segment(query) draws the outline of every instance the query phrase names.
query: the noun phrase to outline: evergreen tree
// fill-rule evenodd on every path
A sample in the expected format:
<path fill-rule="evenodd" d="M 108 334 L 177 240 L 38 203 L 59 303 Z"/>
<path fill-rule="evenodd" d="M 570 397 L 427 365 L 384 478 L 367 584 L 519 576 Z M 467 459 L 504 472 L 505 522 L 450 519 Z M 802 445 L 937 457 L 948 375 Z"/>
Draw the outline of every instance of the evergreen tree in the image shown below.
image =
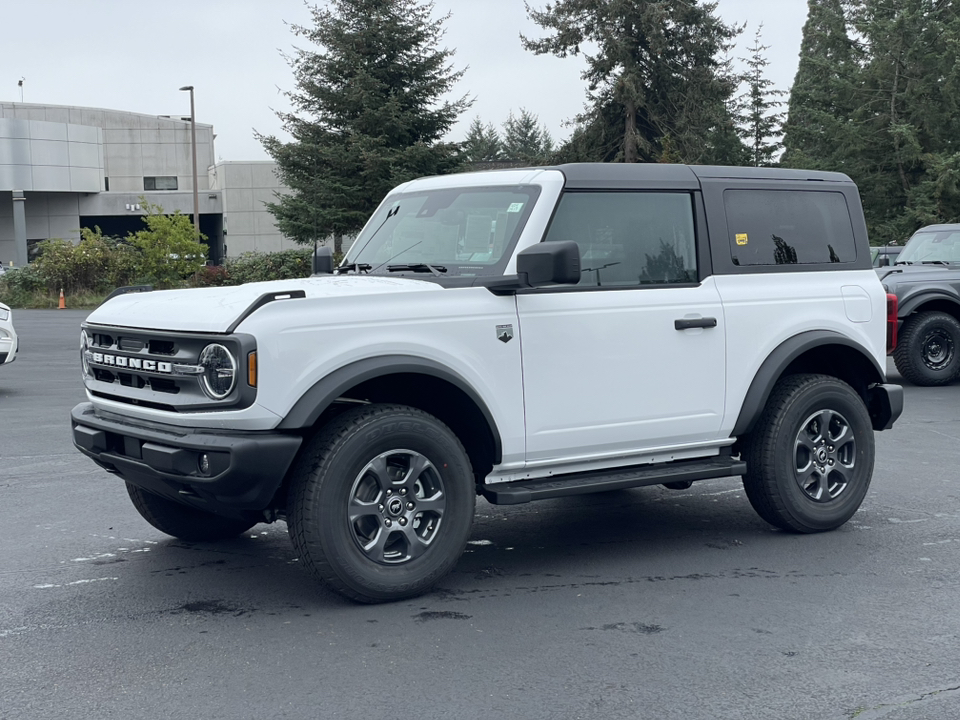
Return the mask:
<path fill-rule="evenodd" d="M 756 167 L 772 165 L 776 155 L 782 147 L 781 137 L 783 114 L 777 110 L 784 104 L 778 99 L 787 93 L 773 88 L 774 83 L 765 76 L 765 68 L 770 64 L 764 53 L 770 47 L 761 44 L 762 24 L 756 30 L 753 46 L 748 49 L 750 56 L 743 59 L 748 69 L 742 78 L 748 89 L 738 99 L 738 109 L 741 114 L 739 132 L 750 151 L 750 164 Z"/>
<path fill-rule="evenodd" d="M 852 172 L 860 186 L 873 240 L 880 242 L 901 241 L 920 225 L 960 220 L 960 193 L 956 184 L 960 165 L 960 57 L 960 15 L 954 3 L 937 0 L 860 0 L 850 16 L 864 50 L 860 97 L 851 117 L 864 141 Z"/>
<path fill-rule="evenodd" d="M 503 143 L 497 130 L 493 124 L 483 124 L 479 117 L 475 117 L 468 130 L 467 136 L 461 146 L 462 157 L 467 162 L 471 163 L 492 162 L 502 159 L 503 153 Z"/>
<path fill-rule="evenodd" d="M 503 126 L 503 154 L 506 159 L 534 165 L 546 163 L 553 150 L 553 140 L 547 129 L 539 123 L 538 117 L 521 107 L 519 117 L 515 117 L 512 111 Z"/>
<path fill-rule="evenodd" d="M 446 16 L 438 23 L 431 18 L 432 4 L 408 0 L 330 0 L 325 7 L 310 6 L 313 26 L 292 25 L 294 34 L 319 48 L 297 49 L 289 59 L 297 89 L 287 93 L 294 111 L 277 113 L 293 140 L 285 143 L 275 137 L 258 135 L 269 155 L 276 161 L 279 180 L 292 192 L 277 196 L 277 202 L 268 205 L 282 234 L 304 244 L 333 233 L 338 253 L 342 234 L 356 232 L 389 189 L 415 177 L 456 171 L 460 163 L 456 145 L 440 141 L 471 102 L 466 97 L 450 101 L 442 101 L 463 74 L 450 66 L 451 50 L 437 48 Z"/>
<path fill-rule="evenodd" d="M 559 155 L 565 159 L 620 160 L 625 162 L 671 160 L 687 162 L 739 164 L 744 161 L 745 150 L 727 106 L 738 85 L 728 63 L 719 59 L 741 29 L 724 24 L 715 14 L 716 3 L 687 0 L 557 0 L 540 11 L 527 6 L 528 16 L 552 34 L 537 40 L 521 37 L 524 47 L 538 54 L 552 53 L 560 57 L 584 53 L 589 94 L 588 110 L 578 118 L 578 127 Z M 584 45 L 597 48 L 592 54 L 584 51 Z"/>
<path fill-rule="evenodd" d="M 789 99 L 787 120 L 784 125 L 784 153 L 780 164 L 791 167 L 847 171 L 849 161 L 861 148 L 859 134 L 851 119 L 858 99 L 857 90 L 859 70 L 858 59 L 860 55 L 850 37 L 842 0 L 808 0 L 808 17 L 803 29 L 799 64 Z"/>

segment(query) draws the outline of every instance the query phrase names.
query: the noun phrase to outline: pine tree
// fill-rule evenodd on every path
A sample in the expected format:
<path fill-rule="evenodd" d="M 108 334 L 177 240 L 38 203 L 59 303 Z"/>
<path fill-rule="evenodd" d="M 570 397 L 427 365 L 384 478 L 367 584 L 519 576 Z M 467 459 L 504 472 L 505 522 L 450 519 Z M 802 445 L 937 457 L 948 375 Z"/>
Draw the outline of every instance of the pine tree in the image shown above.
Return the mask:
<path fill-rule="evenodd" d="M 789 98 L 787 119 L 784 125 L 784 153 L 780 164 L 790 167 L 848 172 L 848 162 L 861 148 L 859 134 L 852 121 L 852 115 L 856 104 L 860 54 L 850 37 L 842 0 L 808 0 L 808 17 L 803 29 L 799 64 Z"/>
<path fill-rule="evenodd" d="M 503 154 L 506 159 L 533 165 L 546 163 L 553 150 L 553 140 L 548 130 L 539 123 L 539 118 L 522 107 L 518 117 L 511 112 L 503 125 Z"/>
<path fill-rule="evenodd" d="M 662 160 L 667 149 L 672 158 L 685 162 L 740 164 L 744 159 L 744 149 L 727 106 L 738 85 L 729 65 L 720 58 L 741 29 L 726 25 L 714 14 L 716 3 L 686 0 L 557 0 L 540 11 L 527 6 L 529 17 L 552 34 L 537 40 L 521 37 L 525 48 L 539 54 L 551 53 L 561 57 L 583 53 L 588 66 L 583 75 L 589 90 L 587 111 L 577 119 L 577 129 L 559 154 L 565 159 L 620 160 L 626 162 Z M 584 52 L 584 46 L 597 47 L 594 53 Z"/>
<path fill-rule="evenodd" d="M 770 47 L 761 44 L 762 23 L 755 34 L 753 47 L 747 48 L 751 56 L 743 59 L 748 69 L 742 78 L 748 89 L 738 98 L 738 109 L 741 114 L 739 132 L 750 151 L 750 164 L 756 167 L 772 165 L 777 154 L 782 147 L 781 138 L 784 113 L 777 111 L 783 104 L 778 98 L 788 94 L 784 91 L 773 89 L 774 83 L 765 76 L 765 68 L 770 64 L 764 53 Z"/>
<path fill-rule="evenodd" d="M 960 55 L 960 14 L 953 3 L 937 0 L 860 0 L 851 16 L 865 54 L 861 76 L 861 94 L 852 118 L 864 142 L 853 173 L 859 183 L 874 242 L 901 241 L 920 225 L 960 221 L 960 193 L 957 186 L 960 167 Z"/>
<path fill-rule="evenodd" d="M 462 158 L 469 163 L 495 162 L 503 158 L 503 143 L 497 130 L 492 123 L 484 125 L 479 117 L 475 117 L 470 126 L 466 137 L 461 146 Z"/>
<path fill-rule="evenodd" d="M 437 48 L 446 16 L 438 22 L 431 17 L 432 3 L 419 4 L 416 0 L 330 0 L 325 7 L 311 6 L 312 26 L 291 26 L 295 35 L 317 46 L 316 50 L 298 48 L 289 59 L 297 89 L 287 93 L 294 111 L 277 113 L 293 140 L 284 143 L 276 137 L 257 135 L 276 164 L 278 177 L 291 191 L 268 205 L 283 235 L 305 244 L 333 233 L 337 252 L 343 235 L 357 231 L 391 187 L 415 177 L 456 171 L 461 163 L 455 144 L 440 142 L 471 101 L 467 98 L 442 101 L 464 73 L 451 67 L 452 50 Z"/>

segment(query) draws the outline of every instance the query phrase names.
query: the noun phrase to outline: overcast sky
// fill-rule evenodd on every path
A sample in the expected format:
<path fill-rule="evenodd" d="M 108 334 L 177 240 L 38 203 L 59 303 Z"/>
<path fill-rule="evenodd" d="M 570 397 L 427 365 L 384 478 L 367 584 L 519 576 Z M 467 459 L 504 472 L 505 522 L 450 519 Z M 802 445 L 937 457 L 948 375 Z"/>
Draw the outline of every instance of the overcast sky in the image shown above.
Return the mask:
<path fill-rule="evenodd" d="M 21 101 L 18 81 L 23 78 L 23 102 L 96 107 L 158 115 L 189 115 L 189 95 L 177 91 L 181 85 L 195 85 L 198 122 L 213 124 L 216 135 L 215 147 L 218 160 L 268 160 L 252 131 L 284 136 L 273 110 L 289 108 L 282 92 L 293 88 L 292 72 L 281 54 L 302 42 L 291 33 L 287 23 L 309 23 L 310 15 L 302 0 L 39 0 L 20 2 L 8 1 L 2 9 L 3 38 L 0 42 L 0 101 Z M 539 38 L 541 29 L 526 18 L 523 0 L 434 0 L 437 17 L 449 11 L 444 45 L 455 50 L 454 65 L 468 70 L 455 91 L 476 99 L 449 137 L 460 141 L 473 117 L 499 125 L 521 106 L 536 114 L 558 141 L 570 134 L 564 123 L 581 111 L 585 98 L 582 59 L 535 55 L 521 49 L 519 34 Z M 719 0 L 718 12 L 727 23 L 748 23 L 734 57 L 746 56 L 757 26 L 763 23 L 763 43 L 770 46 L 768 75 L 780 89 L 789 89 L 796 71 L 802 28 L 806 18 L 807 0 Z M 547 0 L 529 0 L 533 7 L 542 8 Z"/>

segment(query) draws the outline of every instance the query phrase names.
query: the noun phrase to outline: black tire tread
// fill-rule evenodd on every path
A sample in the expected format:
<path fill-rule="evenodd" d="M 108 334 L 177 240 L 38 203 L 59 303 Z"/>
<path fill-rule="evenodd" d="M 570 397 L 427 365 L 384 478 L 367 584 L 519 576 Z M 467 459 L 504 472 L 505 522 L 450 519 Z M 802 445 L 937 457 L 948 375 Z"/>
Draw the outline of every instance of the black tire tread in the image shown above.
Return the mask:
<path fill-rule="evenodd" d="M 760 517 L 770 524 L 783 530 L 800 533 L 821 532 L 819 528 L 809 526 L 794 517 L 780 495 L 775 478 L 774 466 L 777 459 L 774 440 L 779 433 L 784 422 L 787 409 L 793 397 L 801 388 L 821 386 L 849 386 L 832 376 L 820 374 L 798 374 L 785 377 L 776 384 L 750 436 L 746 441 L 741 456 L 747 463 L 747 473 L 742 477 L 744 489 L 752 506 Z"/>
<path fill-rule="evenodd" d="M 339 415 L 318 431 L 309 439 L 291 473 L 288 495 L 288 532 L 297 555 L 312 574 L 336 592 L 354 601 L 367 604 L 382 602 L 387 598 L 374 597 L 357 591 L 341 579 L 320 547 L 320 543 L 313 539 L 311 529 L 299 514 L 304 505 L 306 495 L 311 489 L 313 476 L 325 465 L 333 461 L 336 448 L 350 435 L 357 432 L 359 428 L 386 415 L 404 412 L 411 416 L 438 422 L 435 417 L 419 409 L 404 405 L 378 404 L 347 411 Z M 447 571 L 439 571 L 427 581 L 430 585 L 444 575 Z M 451 432 L 462 452 L 467 455 L 458 438 Z M 412 591 L 408 596 L 414 596 L 421 593 Z"/>
<path fill-rule="evenodd" d="M 202 542 L 228 539 L 238 536 L 258 523 L 252 521 L 225 517 L 201 511 L 159 496 L 127 482 L 127 491 L 134 506 L 139 513 L 150 525 L 164 533 L 185 541 Z"/>
<path fill-rule="evenodd" d="M 957 373 L 951 375 L 944 373 L 942 377 L 932 377 L 921 370 L 922 360 L 913 353 L 911 349 L 923 327 L 922 321 L 932 316 L 940 316 L 949 324 L 953 325 L 958 338 L 960 338 L 960 323 L 951 315 L 941 312 L 922 312 L 909 317 L 902 325 L 893 357 L 896 368 L 903 378 L 915 385 L 929 387 L 946 385 L 956 379 Z M 960 352 L 960 343 L 955 351 Z"/>

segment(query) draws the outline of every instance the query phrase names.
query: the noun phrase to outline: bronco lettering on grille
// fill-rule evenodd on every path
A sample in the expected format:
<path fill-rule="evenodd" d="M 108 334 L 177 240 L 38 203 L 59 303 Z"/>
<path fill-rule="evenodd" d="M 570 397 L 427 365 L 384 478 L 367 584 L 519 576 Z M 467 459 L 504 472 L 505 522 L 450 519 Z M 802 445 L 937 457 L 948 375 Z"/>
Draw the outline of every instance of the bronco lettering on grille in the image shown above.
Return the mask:
<path fill-rule="evenodd" d="M 103 353 L 95 352 L 90 354 L 89 361 L 94 364 L 113 367 L 126 368 L 166 374 L 171 374 L 173 371 L 172 363 L 168 362 L 143 359 Z"/>

